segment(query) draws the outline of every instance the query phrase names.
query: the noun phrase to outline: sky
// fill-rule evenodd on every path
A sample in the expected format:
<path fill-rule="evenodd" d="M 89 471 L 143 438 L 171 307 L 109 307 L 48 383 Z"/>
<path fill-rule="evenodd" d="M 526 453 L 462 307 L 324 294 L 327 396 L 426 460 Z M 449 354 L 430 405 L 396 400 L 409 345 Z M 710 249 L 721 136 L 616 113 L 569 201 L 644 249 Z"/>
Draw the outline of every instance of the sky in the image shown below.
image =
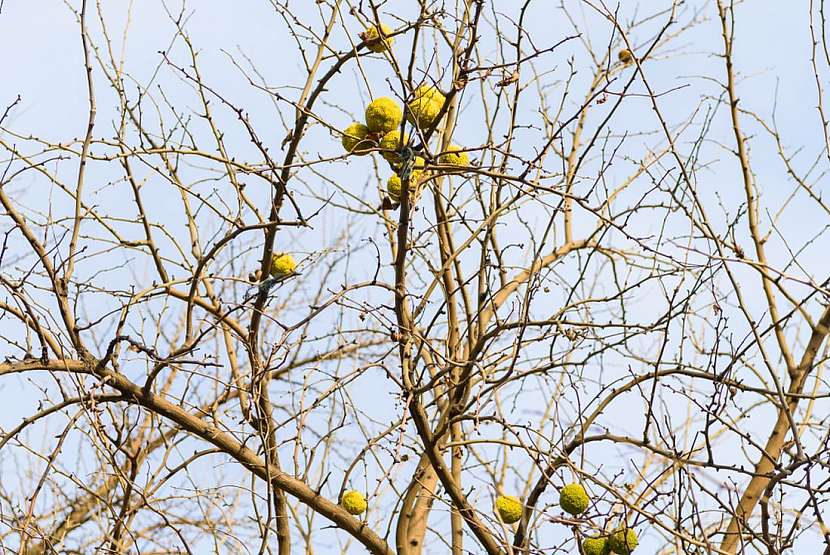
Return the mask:
<path fill-rule="evenodd" d="M 5 125 L 18 132 L 62 143 L 82 136 L 85 130 L 87 98 L 77 23 L 64 2 L 51 0 L 4 0 L 0 14 L 0 43 L 4 52 L 0 82 L 0 108 L 12 103 L 19 94 L 22 99 Z M 773 114 L 797 168 L 805 170 L 822 151 L 821 127 L 816 114 L 816 88 L 810 64 L 809 3 L 748 0 L 737 8 L 735 63 L 740 72 L 740 106 L 768 118 Z M 276 152 L 286 133 L 271 99 L 250 86 L 230 57 L 246 67 L 247 56 L 267 83 L 286 96 L 295 95 L 304 73 L 293 40 L 267 0 L 225 2 L 204 0 L 188 2 L 186 26 L 199 52 L 200 69 L 209 84 L 248 112 L 265 144 Z M 667 92 L 660 105 L 679 122 L 701 103 L 701 98 L 713 98 L 722 93 L 711 77 L 722 78 L 720 28 L 713 2 L 697 0 L 686 5 L 701 9 L 705 21 L 678 41 L 683 53 L 651 62 L 649 75 L 656 90 Z M 158 0 L 102 0 L 114 41 L 119 44 L 127 7 L 132 4 L 130 31 L 123 55 L 132 78 L 139 82 L 163 83 L 173 103 L 191 116 L 197 109 L 188 86 L 167 69 L 158 70 L 175 31 Z M 337 164 L 319 164 L 319 176 L 297 184 L 298 203 L 311 212 L 327 194 L 357 210 L 378 186 L 369 159 Z M 318 216 L 312 229 L 287 231 L 278 240 L 309 260 L 318 260 L 339 234 L 348 245 L 363 245 L 380 230 L 377 222 L 340 212 Z M 333 81 L 327 114 L 340 129 L 358 117 L 368 97 L 394 93 L 382 62 L 367 59 L 362 74 L 350 68 Z M 727 118 L 716 118 L 705 151 L 715 160 L 710 171 L 696 175 L 700 191 L 718 193 L 705 196 L 709 208 L 717 210 L 720 202 L 733 209 L 740 203 L 741 193 L 734 164 L 721 163 L 732 155 L 722 146 L 735 143 Z M 803 199 L 795 200 L 779 224 L 795 246 L 807 245 L 799 256 L 804 268 L 791 271 L 823 281 L 830 269 L 823 243 L 809 244 L 810 238 L 826 224 L 826 217 Z M 794 186 L 783 170 L 770 140 L 753 141 L 751 153 L 764 206 L 777 207 L 789 196 Z M 91 197 L 111 214 L 131 218 L 130 207 L 122 202 L 123 191 L 108 184 L 119 172 L 97 163 L 91 167 Z M 40 396 L 30 384 L 2 380 L 0 394 L 12 401 L 0 415 L 0 424 L 5 430 L 33 410 Z M 530 35 L 554 41 L 572 32 L 553 2 L 537 1 L 526 24 Z M 49 194 L 42 182 L 34 176 L 16 181 L 12 189 L 34 209 L 44 210 L 50 200 L 58 214 L 71 208 L 64 197 Z M 614 131 L 654 127 L 645 98 L 613 119 Z M 153 200 L 153 214 L 177 235 L 185 233 L 176 223 L 181 215 L 169 191 L 161 190 Z M 470 101 L 457 128 L 456 141 L 475 146 L 483 128 L 475 124 L 481 108 Z M 257 156 L 231 113 L 218 116 L 239 159 Z M 323 158 L 340 155 L 338 141 L 318 126 L 303 145 Z M 100 85 L 98 136 L 112 136 L 116 98 Z M 94 277 L 103 283 L 146 280 L 152 269 L 147 261 L 125 260 L 132 278 L 120 272 Z M 606 44 L 611 30 L 586 7 L 582 10 L 593 44 Z M 355 390 L 356 402 L 374 403 L 387 385 L 376 374 L 364 389 Z M 293 15 L 320 28 L 313 1 L 291 2 Z M 381 10 L 391 18 L 412 16 L 414 1 L 391 0 Z M 367 247 L 342 274 L 354 280 L 368 270 L 365 262 L 373 251 Z M 619 3 L 623 16 L 668 4 L 664 0 Z M 584 62 L 581 47 L 574 41 L 565 45 L 555 75 L 564 75 L 568 54 Z M 347 29 L 335 29 L 335 42 L 343 48 L 360 27 L 352 18 Z M 790 253 L 773 238 L 770 249 L 774 263 L 784 265 Z M 799 552 L 812 553 L 820 545 L 815 535 L 800 539 Z M 491 4 L 507 14 L 516 8 L 512 0 L 497 0 Z M 261 205 L 268 193 L 258 185 L 249 192 Z M 171 50 L 171 58 L 186 63 L 180 43 Z M 753 303 L 762 300 L 759 289 L 748 288 L 746 295 Z M 610 178 L 624 176 L 628 168 L 612 167 Z M 748 132 L 761 138 L 763 131 L 748 122 Z M 482 48 L 493 46 L 493 36 L 483 35 Z M 96 266 L 91 264 L 78 271 L 95 275 Z M 541 226 L 546 214 L 529 214 Z M 11 333 L 6 322 L 0 321 L 0 334 Z M 186 169 L 195 178 L 203 176 L 197 167 Z M 167 2 L 171 11 L 178 10 L 178 2 Z M 384 411 L 395 412 L 394 403 L 389 402 Z M 623 404 L 618 418 L 628 418 Z M 210 192 L 211 183 L 198 185 Z M 637 224 L 648 230 L 650 221 Z M 763 428 L 764 417 L 754 424 Z M 91 314 L 103 308 L 92 305 Z M 649 35 L 635 37 L 645 42 Z"/>

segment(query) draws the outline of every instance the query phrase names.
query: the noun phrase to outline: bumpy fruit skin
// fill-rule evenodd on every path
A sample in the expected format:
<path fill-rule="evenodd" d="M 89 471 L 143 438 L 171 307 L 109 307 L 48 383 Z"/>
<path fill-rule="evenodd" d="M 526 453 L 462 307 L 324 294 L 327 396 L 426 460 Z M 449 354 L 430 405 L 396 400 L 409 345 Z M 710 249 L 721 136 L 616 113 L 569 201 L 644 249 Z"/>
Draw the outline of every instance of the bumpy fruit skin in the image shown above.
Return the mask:
<path fill-rule="evenodd" d="M 442 105 L 445 101 L 445 98 L 438 88 L 433 86 L 425 85 L 421 85 L 415 89 L 414 94 L 414 98 L 425 98 L 432 101 L 440 102 Z"/>
<path fill-rule="evenodd" d="M 367 48 L 374 53 L 379 53 L 384 51 L 391 47 L 394 39 L 388 36 L 394 31 L 390 27 L 382 23 L 380 25 L 380 32 L 379 34 L 377 26 L 371 26 L 361 36 L 367 43 Z M 384 36 L 384 38 L 380 38 L 381 32 Z"/>
<path fill-rule="evenodd" d="M 573 515 L 578 515 L 584 513 L 588 506 L 590 501 L 584 488 L 579 484 L 573 483 L 565 486 L 560 490 L 560 506 L 567 512 Z"/>
<path fill-rule="evenodd" d="M 388 97 L 379 97 L 369 104 L 365 110 L 365 122 L 370 132 L 384 134 L 389 132 L 399 127 L 403 116 L 402 108 L 392 99 Z"/>
<path fill-rule="evenodd" d="M 397 174 L 393 174 L 387 181 L 386 187 L 387 193 L 392 200 L 399 201 L 402 189 L 402 178 Z M 424 177 L 424 169 L 413 169 L 410 174 L 409 189 L 410 191 L 414 190 Z M 415 168 L 424 168 L 423 159 L 419 157 L 416 160 Z M 422 162 L 419 164 L 419 160 Z"/>
<path fill-rule="evenodd" d="M 431 127 L 440 113 L 443 104 L 426 98 L 417 98 L 408 103 L 407 119 L 416 126 L 421 129 L 427 129 Z"/>
<path fill-rule="evenodd" d="M 628 49 L 623 49 L 618 52 L 618 58 L 621 63 L 627 64 L 633 61 L 633 56 L 632 52 Z"/>
<path fill-rule="evenodd" d="M 290 254 L 284 253 L 276 253 L 272 256 L 270 272 L 273 277 L 284 277 L 292 274 L 295 272 L 297 264 L 294 258 Z"/>
<path fill-rule="evenodd" d="M 379 143 L 380 148 L 384 149 L 383 156 L 388 162 L 394 166 L 400 163 L 400 157 L 398 153 L 402 147 L 408 143 L 409 139 L 408 134 L 404 134 L 402 141 L 401 138 L 401 134 L 399 129 L 394 129 L 383 136 Z"/>
<path fill-rule="evenodd" d="M 503 522 L 507 524 L 512 524 L 520 520 L 522 515 L 523 507 L 518 498 L 511 496 L 501 495 L 496 498 L 495 505 L 496 511 Z"/>
<path fill-rule="evenodd" d="M 457 145 L 450 145 L 445 153 L 440 156 L 439 161 L 442 164 L 459 166 L 464 167 L 468 166 L 470 162 L 468 154 L 465 152 L 461 152 L 461 147 Z"/>
<path fill-rule="evenodd" d="M 414 98 L 408 104 L 407 119 L 412 123 L 422 129 L 427 129 L 433 125 L 441 110 L 445 101 L 445 97 L 437 88 L 424 85 L 417 88 L 414 92 Z"/>
<path fill-rule="evenodd" d="M 389 197 L 393 200 L 399 201 L 402 188 L 402 182 L 401 178 L 397 175 L 392 175 L 387 181 L 386 186 L 386 190 Z"/>
<path fill-rule="evenodd" d="M 598 537 L 596 538 L 586 538 L 582 543 L 582 550 L 584 555 L 610 555 L 610 547 L 608 543 L 608 539 L 605 537 Z"/>
<path fill-rule="evenodd" d="M 361 156 L 369 153 L 376 144 L 371 140 L 366 138 L 370 131 L 367 126 L 358 122 L 354 122 L 343 130 L 343 135 L 341 141 L 343 146 L 348 153 Z"/>
<path fill-rule="evenodd" d="M 634 530 L 627 528 L 619 528 L 613 532 L 608 541 L 611 552 L 621 555 L 627 555 L 634 551 L 638 544 L 638 537 Z"/>
<path fill-rule="evenodd" d="M 343 508 L 352 515 L 358 515 L 366 511 L 368 505 L 366 500 L 362 494 L 355 490 L 348 490 L 343 495 L 340 503 Z"/>

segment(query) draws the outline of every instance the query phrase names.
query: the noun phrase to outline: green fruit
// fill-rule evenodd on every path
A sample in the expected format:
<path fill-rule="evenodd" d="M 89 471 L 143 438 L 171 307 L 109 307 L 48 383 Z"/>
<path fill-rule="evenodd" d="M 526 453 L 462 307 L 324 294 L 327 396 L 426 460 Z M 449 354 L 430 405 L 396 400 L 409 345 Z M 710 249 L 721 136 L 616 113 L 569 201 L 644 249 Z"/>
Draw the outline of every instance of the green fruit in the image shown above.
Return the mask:
<path fill-rule="evenodd" d="M 427 129 L 431 127 L 437 118 L 442 107 L 442 103 L 430 100 L 426 98 L 419 98 L 411 101 L 408 105 L 407 119 L 416 126 L 421 129 Z"/>
<path fill-rule="evenodd" d="M 633 529 L 620 527 L 613 532 L 609 539 L 609 546 L 612 552 L 621 555 L 628 555 L 638 546 L 638 538 Z"/>
<path fill-rule="evenodd" d="M 567 512 L 573 515 L 578 515 L 583 513 L 588 507 L 590 500 L 585 490 L 582 485 L 575 483 L 564 486 L 560 491 L 560 506 Z"/>
<path fill-rule="evenodd" d="M 394 129 L 383 136 L 379 143 L 380 148 L 383 149 L 382 155 L 388 162 L 394 166 L 401 162 L 399 154 L 400 149 L 408 143 L 409 139 L 408 134 L 404 134 L 402 141 L 401 138 L 401 134 L 399 129 Z"/>
<path fill-rule="evenodd" d="M 366 500 L 362 494 L 355 490 L 349 490 L 344 493 L 340 503 L 343 508 L 352 515 L 358 515 L 366 511 L 368 505 Z"/>
<path fill-rule="evenodd" d="M 275 277 L 284 277 L 292 274 L 295 272 L 297 264 L 292 255 L 285 253 L 276 253 L 272 255 L 270 270 L 271 275 Z"/>
<path fill-rule="evenodd" d="M 392 99 L 388 97 L 379 97 L 368 105 L 365 110 L 365 118 L 366 124 L 370 132 L 384 134 L 400 127 L 403 115 L 401 107 Z"/>
<path fill-rule="evenodd" d="M 608 543 L 608 539 L 605 537 L 597 537 L 595 538 L 586 538 L 582 543 L 582 550 L 584 555 L 610 555 L 610 547 Z"/>
<path fill-rule="evenodd" d="M 445 101 L 445 97 L 437 88 L 424 85 L 417 87 L 414 93 L 414 98 L 407 105 L 408 109 L 407 118 L 410 122 L 422 129 L 426 129 L 432 126 L 438 116 Z"/>
<path fill-rule="evenodd" d="M 469 165 L 470 161 L 467 153 L 462 151 L 461 147 L 457 145 L 450 145 L 448 148 L 446 153 L 442 154 L 439 158 L 439 162 L 442 164 L 460 166 L 464 167 Z"/>
<path fill-rule="evenodd" d="M 497 497 L 495 505 L 496 510 L 501 520 L 507 524 L 511 524 L 520 520 L 523 512 L 523 507 L 519 499 L 513 496 L 502 495 Z"/>
<path fill-rule="evenodd" d="M 421 85 L 415 89 L 413 96 L 416 98 L 426 98 L 431 101 L 439 102 L 442 104 L 446 101 L 444 96 L 437 87 L 426 85 Z"/>
<path fill-rule="evenodd" d="M 378 28 L 374 25 L 368 28 L 360 37 L 367 42 L 367 48 L 374 53 L 378 53 L 388 49 L 393 42 L 393 38 L 388 36 L 394 31 L 390 27 L 382 23 L 380 25 L 380 33 L 378 32 Z M 383 38 L 380 37 L 382 33 Z"/>
<path fill-rule="evenodd" d="M 368 127 L 363 124 L 357 122 L 353 122 L 344 130 L 341 140 L 343 146 L 348 153 L 361 156 L 369 153 L 376 145 L 373 141 L 367 138 L 369 131 Z"/>
<path fill-rule="evenodd" d="M 388 196 L 393 200 L 399 201 L 402 189 L 402 180 L 400 176 L 396 174 L 390 177 L 387 181 L 386 188 Z M 415 168 L 422 168 L 420 169 L 413 169 L 410 174 L 409 181 L 409 190 L 413 192 L 424 177 L 423 164 L 419 164 L 419 160 L 423 162 L 422 158 L 418 157 L 416 160 Z"/>
<path fill-rule="evenodd" d="M 399 200 L 401 193 L 402 187 L 402 183 L 401 178 L 397 175 L 393 175 L 387 180 L 386 187 L 387 193 L 390 198 L 395 201 Z"/>

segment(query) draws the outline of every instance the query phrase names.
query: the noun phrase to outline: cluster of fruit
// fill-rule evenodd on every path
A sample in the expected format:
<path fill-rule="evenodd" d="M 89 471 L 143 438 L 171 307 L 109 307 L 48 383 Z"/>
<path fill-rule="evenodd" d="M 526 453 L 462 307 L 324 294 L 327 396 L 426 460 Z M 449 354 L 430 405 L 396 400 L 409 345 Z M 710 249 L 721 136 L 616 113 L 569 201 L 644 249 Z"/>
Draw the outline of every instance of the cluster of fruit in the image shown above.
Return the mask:
<path fill-rule="evenodd" d="M 386 182 L 386 193 L 393 202 L 399 202 L 403 185 L 403 177 L 408 176 L 411 191 L 415 191 L 430 178 L 431 172 L 426 171 L 427 164 L 422 156 L 402 156 L 402 152 L 410 143 L 410 135 L 401 129 L 405 110 L 394 100 L 388 97 L 375 98 L 365 109 L 364 122 L 354 122 L 343 130 L 341 143 L 349 155 L 362 156 L 379 151 L 395 173 Z M 406 104 L 406 120 L 417 129 L 427 132 L 438 124 L 447 99 L 437 87 L 422 84 L 414 90 L 410 100 Z M 387 36 L 392 31 L 382 23 L 380 28 L 373 26 L 360 35 L 372 52 L 382 52 L 391 46 L 392 38 Z M 470 164 L 469 155 L 460 146 L 452 145 L 437 158 L 440 165 L 465 167 Z M 453 169 L 443 168 L 444 173 Z"/>
<path fill-rule="evenodd" d="M 638 538 L 635 531 L 625 526 L 617 527 L 611 534 L 586 538 L 582 543 L 582 552 L 586 555 L 609 555 L 613 553 L 623 555 L 631 554 L 638 545 Z M 560 491 L 560 507 L 569 514 L 576 516 L 580 515 L 586 511 L 590 504 L 590 499 L 583 486 L 577 483 L 572 483 L 563 487 Z M 520 500 L 512 496 L 502 495 L 496 498 L 495 507 L 496 511 L 502 521 L 508 524 L 516 523 L 521 519 L 524 508 Z"/>
<path fill-rule="evenodd" d="M 409 179 L 409 191 L 416 192 L 434 173 L 427 170 L 427 162 L 423 157 L 413 154 L 401 155 L 410 142 L 409 134 L 401 131 L 405 111 L 396 101 L 388 97 L 378 97 L 365 108 L 364 122 L 354 122 L 342 131 L 341 144 L 350 155 L 361 156 L 379 151 L 395 173 L 386 182 L 387 197 L 392 206 L 400 203 L 405 178 Z M 416 88 L 406 106 L 406 118 L 409 123 L 424 132 L 436 126 L 447 99 L 437 87 L 423 85 Z M 360 36 L 370 52 L 379 53 L 389 49 L 393 43 L 392 30 L 384 24 L 367 28 Z M 453 172 L 453 167 L 462 168 L 470 165 L 469 155 L 460 146 L 451 145 L 437 157 L 443 173 Z M 274 253 L 269 274 L 275 278 L 283 278 L 296 273 L 296 262 L 289 253 Z"/>
<path fill-rule="evenodd" d="M 401 155 L 402 149 L 411 141 L 408 133 L 400 133 L 405 111 L 390 97 L 380 97 L 371 102 L 365 109 L 364 118 L 366 123 L 354 122 L 342 131 L 342 145 L 350 155 L 362 156 L 378 150 L 390 165 L 394 173 L 386 182 L 386 192 L 393 205 L 399 203 L 403 187 L 403 177 L 409 177 L 409 191 L 417 191 L 431 176 L 424 158 L 418 155 L 407 161 Z M 421 131 L 430 130 L 436 125 L 446 102 L 445 96 L 435 86 L 421 85 L 413 91 L 412 99 L 406 104 L 406 120 Z M 371 52 L 380 53 L 389 49 L 393 42 L 393 30 L 383 23 L 371 26 L 359 36 Z M 445 152 L 439 155 L 438 161 L 444 174 L 453 170 L 446 165 L 462 168 L 470 165 L 469 154 L 458 145 L 450 145 Z M 296 271 L 296 262 L 289 253 L 274 253 L 270 273 L 275 278 L 287 277 Z M 634 59 L 633 53 L 627 49 L 618 51 L 618 59 L 624 64 L 630 64 Z"/>
<path fill-rule="evenodd" d="M 399 202 L 402 186 L 402 179 L 407 161 L 401 154 L 402 149 L 410 143 L 410 136 L 405 131 L 402 135 L 400 127 L 403 119 L 403 110 L 392 98 L 380 97 L 371 102 L 365 109 L 364 118 L 366 123 L 354 122 L 342 131 L 342 145 L 349 154 L 359 157 L 378 150 L 395 173 L 387 180 L 387 195 L 395 202 Z M 445 102 L 444 96 L 436 87 L 420 86 L 414 91 L 413 98 L 407 105 L 407 120 L 421 130 L 428 129 L 434 124 Z M 460 146 L 452 145 L 438 157 L 440 165 L 464 167 L 469 165 L 469 155 Z M 409 167 L 409 176 L 410 188 L 414 190 L 429 178 L 430 173 L 426 171 L 427 164 L 423 157 L 415 156 Z"/>

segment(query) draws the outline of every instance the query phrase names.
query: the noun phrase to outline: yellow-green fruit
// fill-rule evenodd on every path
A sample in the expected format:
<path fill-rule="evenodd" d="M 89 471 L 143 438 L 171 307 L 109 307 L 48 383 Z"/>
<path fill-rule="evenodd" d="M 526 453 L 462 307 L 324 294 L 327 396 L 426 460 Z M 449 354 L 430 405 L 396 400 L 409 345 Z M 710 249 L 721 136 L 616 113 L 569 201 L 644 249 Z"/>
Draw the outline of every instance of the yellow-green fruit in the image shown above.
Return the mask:
<path fill-rule="evenodd" d="M 605 537 L 598 537 L 596 538 L 586 538 L 582 543 L 582 550 L 584 555 L 610 555 L 610 547 L 608 544 L 608 539 Z"/>
<path fill-rule="evenodd" d="M 431 127 L 436 120 L 441 110 L 443 104 L 424 97 L 412 100 L 408 104 L 407 120 L 421 129 L 427 129 Z"/>
<path fill-rule="evenodd" d="M 396 201 L 400 199 L 402 188 L 402 180 L 400 176 L 394 173 L 387 181 L 386 188 L 387 186 L 387 192 L 390 198 Z M 409 190 L 412 191 L 419 183 L 423 177 L 424 171 L 415 169 L 410 173 Z"/>
<path fill-rule="evenodd" d="M 447 150 L 447 152 L 441 155 L 439 159 L 440 163 L 449 165 L 464 166 L 468 166 L 470 162 L 468 154 L 462 151 L 461 147 L 457 145 L 450 145 Z"/>
<path fill-rule="evenodd" d="M 414 90 L 414 99 L 407 104 L 408 110 L 407 117 L 409 121 L 422 129 L 426 129 L 433 125 L 440 112 L 445 100 L 444 96 L 437 88 L 423 85 Z"/>
<path fill-rule="evenodd" d="M 368 505 L 366 500 L 362 494 L 355 490 L 349 490 L 344 493 L 340 503 L 343 508 L 352 515 L 358 515 L 366 511 Z"/>
<path fill-rule="evenodd" d="M 418 185 L 423 181 L 425 176 L 425 172 L 421 170 L 413 170 L 410 177 L 410 188 L 413 188 Z"/>
<path fill-rule="evenodd" d="M 445 102 L 445 98 L 438 88 L 433 86 L 425 85 L 421 85 L 415 89 L 413 96 L 416 98 L 425 98 L 431 101 L 438 102 L 442 104 Z"/>
<path fill-rule="evenodd" d="M 426 167 L 426 163 L 425 159 L 419 156 L 416 156 L 412 168 L 413 173 L 423 171 Z M 392 164 L 394 170 L 398 173 L 402 172 L 402 167 L 400 163 L 399 164 L 400 160 L 396 159 Z"/>
<path fill-rule="evenodd" d="M 402 108 L 392 99 L 388 97 L 379 97 L 370 103 L 365 110 L 365 122 L 370 132 L 375 133 L 387 133 L 399 127 L 403 116 Z"/>
<path fill-rule="evenodd" d="M 343 135 L 341 141 L 344 148 L 349 153 L 361 156 L 369 153 L 371 149 L 376 146 L 372 140 L 366 138 L 369 133 L 368 127 L 358 122 L 354 122 L 343 130 Z"/>
<path fill-rule="evenodd" d="M 284 253 L 275 253 L 272 257 L 270 271 L 271 275 L 275 277 L 282 277 L 290 275 L 295 272 L 297 264 L 294 258 L 290 254 Z"/>
<path fill-rule="evenodd" d="M 511 524 L 520 520 L 522 515 L 523 507 L 518 498 L 511 496 L 502 495 L 497 497 L 495 505 L 496 510 L 501 520 L 507 524 Z"/>
<path fill-rule="evenodd" d="M 610 549 L 614 554 L 627 555 L 634 551 L 638 544 L 638 538 L 636 533 L 631 528 L 623 528 L 621 527 L 613 532 L 608 541 Z"/>
<path fill-rule="evenodd" d="M 380 34 L 376 25 L 371 26 L 362 34 L 362 38 L 367 42 L 367 48 L 373 52 L 378 53 L 388 49 L 393 44 L 393 38 L 388 36 L 394 31 L 390 27 L 382 23 L 380 25 Z M 380 37 L 381 33 L 384 37 Z"/>
<path fill-rule="evenodd" d="M 584 512 L 588 507 L 590 500 L 584 488 L 579 484 L 573 483 L 565 486 L 560 490 L 560 506 L 567 512 L 573 515 L 578 515 Z"/>
<path fill-rule="evenodd" d="M 379 143 L 380 148 L 384 150 L 382 153 L 383 157 L 394 166 L 395 165 L 400 163 L 400 157 L 398 153 L 403 146 L 407 145 L 409 138 L 408 134 L 404 134 L 402 141 L 401 138 L 401 134 L 399 129 L 394 129 L 383 136 Z"/>
<path fill-rule="evenodd" d="M 397 175 L 393 175 L 387 180 L 386 187 L 387 193 L 391 199 L 395 200 L 399 200 L 402 188 L 402 182 L 401 178 Z"/>

